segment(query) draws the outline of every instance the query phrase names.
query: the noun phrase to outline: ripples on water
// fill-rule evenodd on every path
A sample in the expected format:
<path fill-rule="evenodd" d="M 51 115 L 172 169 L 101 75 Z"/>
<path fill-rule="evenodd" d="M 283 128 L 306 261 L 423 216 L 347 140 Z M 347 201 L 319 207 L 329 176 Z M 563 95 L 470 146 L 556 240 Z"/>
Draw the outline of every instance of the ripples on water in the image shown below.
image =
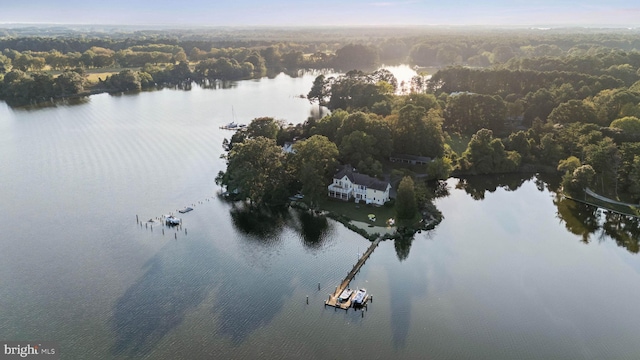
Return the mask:
<path fill-rule="evenodd" d="M 405 243 L 382 242 L 351 285 L 366 287 L 376 298 L 366 314 L 325 309 L 321 303 L 352 267 L 369 242 L 334 222 L 293 210 L 261 218 L 219 200 L 213 179 L 223 167 L 221 140 L 232 135 L 217 127 L 230 121 L 232 105 L 240 123 L 264 115 L 299 123 L 318 108 L 296 95 L 307 93 L 315 76 L 242 82 L 228 89 L 163 90 L 132 95 L 96 95 L 79 105 L 61 105 L 35 110 L 11 109 L 0 103 L 0 196 L 4 219 L 0 243 L 0 337 L 21 340 L 55 340 L 61 343 L 65 358 L 193 358 L 334 358 L 358 355 L 371 358 L 532 358 L 632 358 L 640 352 L 635 336 L 640 322 L 632 300 L 640 295 L 640 267 L 636 255 L 618 247 L 607 235 L 585 247 L 579 220 L 584 211 L 554 205 L 554 196 L 539 179 L 504 179 L 492 185 L 479 178 L 449 182 L 449 196 L 437 200 L 446 220 L 434 230 Z M 153 231 L 134 222 L 160 216 L 194 203 L 195 210 L 181 216 L 188 231 L 156 227 Z"/>

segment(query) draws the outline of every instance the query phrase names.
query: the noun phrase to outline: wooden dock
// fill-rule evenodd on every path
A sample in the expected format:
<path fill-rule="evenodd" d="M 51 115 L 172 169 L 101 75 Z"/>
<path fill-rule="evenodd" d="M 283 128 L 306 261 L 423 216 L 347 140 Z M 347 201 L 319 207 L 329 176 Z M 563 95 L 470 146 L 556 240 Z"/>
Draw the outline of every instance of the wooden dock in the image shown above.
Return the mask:
<path fill-rule="evenodd" d="M 339 302 L 338 298 L 343 291 L 348 288 L 349 285 L 352 280 L 378 245 L 382 239 L 382 237 L 377 238 L 365 252 L 347 275 L 346 277 L 336 289 L 334 293 L 329 295 L 329 299 L 325 301 L 325 306 L 330 306 L 341 309 L 348 310 L 352 305 L 352 301 L 354 296 L 356 292 L 350 296 L 348 300 L 344 302 Z M 369 294 L 365 300 L 365 304 L 372 298 Z"/>

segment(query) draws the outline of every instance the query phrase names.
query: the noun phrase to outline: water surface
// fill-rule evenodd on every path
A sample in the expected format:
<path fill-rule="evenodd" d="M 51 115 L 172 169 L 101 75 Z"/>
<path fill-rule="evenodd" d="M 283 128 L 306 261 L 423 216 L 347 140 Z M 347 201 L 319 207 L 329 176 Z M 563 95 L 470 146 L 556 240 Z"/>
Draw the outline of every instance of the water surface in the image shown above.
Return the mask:
<path fill-rule="evenodd" d="M 347 356 L 410 359 L 567 359 L 638 358 L 640 321 L 634 299 L 640 298 L 640 265 L 632 241 L 613 236 L 603 213 L 562 203 L 541 179 L 529 176 L 495 182 L 448 180 L 449 195 L 436 201 L 446 219 L 433 231 L 420 233 L 411 241 L 381 243 L 352 284 L 366 287 L 376 298 L 365 314 L 324 309 L 322 302 L 347 273 L 369 242 L 336 223 L 292 211 L 261 218 L 218 199 L 213 178 L 223 167 L 221 140 L 232 135 L 218 127 L 230 121 L 233 106 L 237 121 L 246 123 L 255 117 L 268 116 L 299 124 L 319 109 L 297 95 L 308 93 L 315 75 L 292 78 L 282 75 L 275 78 L 238 82 L 229 88 L 180 90 L 169 89 L 135 94 L 93 96 L 77 105 L 65 104 L 35 109 L 13 109 L 0 102 L 0 208 L 5 217 L 0 240 L 0 339 L 59 341 L 63 359 L 202 359 L 217 358 L 332 359 Z M 145 221 L 186 206 L 196 209 L 183 216 L 183 230 L 136 225 L 136 216 Z"/>

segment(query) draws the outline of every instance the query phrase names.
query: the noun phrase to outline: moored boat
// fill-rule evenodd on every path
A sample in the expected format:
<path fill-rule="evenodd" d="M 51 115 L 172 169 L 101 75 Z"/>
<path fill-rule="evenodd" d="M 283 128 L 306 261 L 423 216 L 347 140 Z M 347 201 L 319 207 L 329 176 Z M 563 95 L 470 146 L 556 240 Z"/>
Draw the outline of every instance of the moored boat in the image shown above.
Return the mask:
<path fill-rule="evenodd" d="M 353 305 L 356 306 L 362 306 L 364 303 L 366 299 L 366 293 L 367 295 L 366 289 L 362 288 L 356 292 L 356 293 L 353 299 Z"/>
<path fill-rule="evenodd" d="M 191 211 L 194 209 L 190 207 L 186 207 L 180 210 L 177 211 L 181 213 L 186 213 Z"/>
<path fill-rule="evenodd" d="M 227 124 L 220 127 L 221 129 L 232 130 L 242 129 L 243 128 L 247 126 L 244 124 L 239 124 L 235 122 L 231 122 Z"/>
<path fill-rule="evenodd" d="M 168 225 L 178 225 L 182 222 L 181 221 L 180 219 L 175 217 L 171 215 L 170 215 L 165 218 L 165 223 Z"/>
<path fill-rule="evenodd" d="M 345 289 L 340 295 L 338 298 L 339 303 L 340 302 L 344 302 L 348 301 L 353 294 L 353 290 L 349 289 Z"/>

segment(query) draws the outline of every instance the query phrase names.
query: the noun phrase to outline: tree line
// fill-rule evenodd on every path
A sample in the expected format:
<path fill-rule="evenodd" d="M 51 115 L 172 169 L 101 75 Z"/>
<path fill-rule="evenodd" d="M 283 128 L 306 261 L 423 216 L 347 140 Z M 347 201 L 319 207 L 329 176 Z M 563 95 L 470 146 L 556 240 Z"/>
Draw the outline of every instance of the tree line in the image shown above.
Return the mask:
<path fill-rule="evenodd" d="M 436 73 L 428 91 L 436 94 L 466 92 L 502 97 L 508 103 L 507 114 L 515 113 L 523 105 L 527 110 L 523 115 L 528 127 L 537 116 L 544 120 L 555 106 L 567 100 L 583 100 L 604 90 L 630 86 L 639 79 L 640 52 L 637 37 L 619 32 L 602 31 L 564 32 L 560 30 L 547 32 L 525 31 L 498 32 L 492 31 L 432 31 L 428 33 L 415 29 L 374 29 L 369 32 L 377 35 L 366 37 L 361 29 L 346 29 L 340 34 L 330 29 L 316 29 L 322 36 L 314 37 L 302 30 L 257 32 L 249 29 L 232 32 L 222 30 L 200 31 L 159 31 L 147 30 L 129 33 L 79 35 L 72 31 L 66 36 L 47 37 L 18 35 L 33 32 L 15 30 L 13 35 L 0 37 L 0 75 L 18 70 L 28 74 L 45 72 L 54 75 L 70 70 L 128 68 L 138 72 L 142 89 L 147 84 L 180 84 L 188 80 L 204 83 L 216 80 L 234 80 L 256 78 L 285 71 L 332 68 L 345 71 L 373 69 L 381 63 L 406 63 L 419 66 L 459 66 Z M 18 97 L 9 95 L 18 92 L 17 88 L 3 90 L 4 98 L 15 104 L 37 101 L 43 97 L 37 92 Z M 405 93 L 423 90 L 427 83 L 424 78 L 408 84 L 393 85 Z M 184 62 L 188 63 L 191 74 L 176 79 L 173 67 Z M 146 66 L 160 67 L 167 71 L 157 80 L 150 71 L 140 70 Z M 390 112 L 386 101 L 378 101 L 377 113 Z M 331 104 L 335 107 L 358 106 L 363 104 Z M 340 101 L 346 98 L 334 97 L 330 101 Z M 370 110 L 375 104 L 365 104 Z M 106 89 L 105 84 L 99 84 L 99 88 Z M 119 82 L 114 80 L 111 88 Z"/>

